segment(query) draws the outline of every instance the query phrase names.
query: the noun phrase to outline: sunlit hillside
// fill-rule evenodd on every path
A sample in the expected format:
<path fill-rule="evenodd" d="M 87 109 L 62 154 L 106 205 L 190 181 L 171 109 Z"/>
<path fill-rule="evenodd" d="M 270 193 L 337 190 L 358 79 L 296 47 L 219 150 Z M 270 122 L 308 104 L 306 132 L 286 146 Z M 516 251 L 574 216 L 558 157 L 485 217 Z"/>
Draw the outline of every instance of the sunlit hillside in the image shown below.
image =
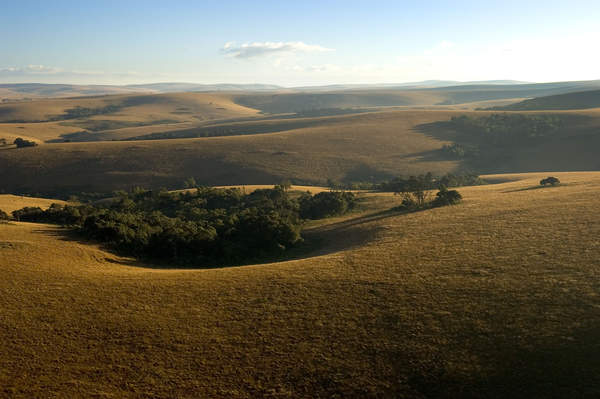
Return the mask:
<path fill-rule="evenodd" d="M 104 251 L 95 245 L 78 240 L 62 229 L 47 225 L 18 223 L 0 224 L 1 316 L 0 384 L 6 396 L 74 396 L 329 397 L 333 396 L 434 397 L 593 397 L 598 394 L 598 296 L 600 248 L 598 244 L 600 173 L 552 173 L 562 181 L 561 186 L 540 188 L 538 181 L 548 173 L 504 175 L 487 177 L 504 183 L 459 189 L 465 198 L 463 204 L 409 214 L 379 213 L 399 203 L 394 195 L 368 194 L 363 211 L 312 229 L 312 234 L 324 237 L 321 246 L 305 258 L 279 263 L 211 270 L 163 270 Z"/>

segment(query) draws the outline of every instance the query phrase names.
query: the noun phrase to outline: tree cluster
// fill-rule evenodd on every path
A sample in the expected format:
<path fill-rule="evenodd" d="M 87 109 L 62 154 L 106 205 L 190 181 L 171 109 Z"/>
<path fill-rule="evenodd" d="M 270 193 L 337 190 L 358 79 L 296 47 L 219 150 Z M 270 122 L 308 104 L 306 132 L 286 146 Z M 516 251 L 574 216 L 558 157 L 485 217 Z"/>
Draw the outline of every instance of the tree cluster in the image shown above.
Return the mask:
<path fill-rule="evenodd" d="M 181 193 L 156 192 L 139 189 L 130 192 L 119 192 L 116 199 L 105 205 L 62 206 L 54 203 L 48 210 L 30 207 L 14 211 L 13 216 L 16 220 L 59 224 L 76 227 L 81 234 L 106 244 L 122 253 L 183 266 L 216 266 L 234 264 L 280 255 L 302 240 L 300 230 L 304 218 L 322 217 L 345 212 L 353 206 L 355 199 L 352 193 L 323 193 L 313 196 L 307 194 L 295 199 L 281 185 L 271 189 L 257 190 L 245 195 L 240 189 L 200 188 Z M 340 198 L 346 203 L 340 204 Z"/>
<path fill-rule="evenodd" d="M 403 189 L 414 186 L 416 180 L 423 184 L 429 189 L 435 189 L 441 186 L 451 187 L 455 187 L 479 185 L 485 184 L 485 181 L 476 174 L 470 173 L 456 174 L 450 173 L 440 176 L 436 176 L 429 172 L 420 176 L 396 177 L 390 180 L 381 182 L 361 182 L 341 183 L 328 179 L 327 185 L 333 189 L 342 190 L 370 190 L 388 192 L 394 192 L 407 191 Z"/>
<path fill-rule="evenodd" d="M 479 117 L 472 117 L 465 115 L 457 116 L 453 116 L 449 123 L 450 127 L 475 142 L 481 145 L 502 146 L 518 146 L 542 139 L 550 136 L 562 126 L 562 120 L 559 116 L 543 114 L 536 115 L 522 114 L 503 113 Z M 447 151 L 456 151 L 461 152 L 459 148 L 448 147 Z"/>

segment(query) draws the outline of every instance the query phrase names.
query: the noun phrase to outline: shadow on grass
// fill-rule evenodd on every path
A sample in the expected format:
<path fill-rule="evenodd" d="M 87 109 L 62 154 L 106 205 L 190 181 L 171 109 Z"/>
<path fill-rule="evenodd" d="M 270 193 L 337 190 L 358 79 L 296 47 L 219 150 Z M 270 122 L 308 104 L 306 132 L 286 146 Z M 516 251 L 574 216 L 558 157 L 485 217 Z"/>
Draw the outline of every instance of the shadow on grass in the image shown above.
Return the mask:
<path fill-rule="evenodd" d="M 529 187 L 522 188 L 504 191 L 502 192 L 505 193 L 511 193 L 515 192 L 528 191 L 546 189 L 550 189 L 569 185 L 567 184 L 557 184 L 559 185 L 544 186 L 540 185 Z"/>

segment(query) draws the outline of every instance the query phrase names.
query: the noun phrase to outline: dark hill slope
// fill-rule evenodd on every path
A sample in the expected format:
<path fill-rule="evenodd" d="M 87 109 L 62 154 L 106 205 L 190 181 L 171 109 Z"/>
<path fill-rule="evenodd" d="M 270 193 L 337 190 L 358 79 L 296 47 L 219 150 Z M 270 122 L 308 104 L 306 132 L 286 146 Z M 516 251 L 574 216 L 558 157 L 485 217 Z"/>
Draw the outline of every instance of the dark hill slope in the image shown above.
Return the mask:
<path fill-rule="evenodd" d="M 592 91 L 587 91 L 540 97 L 519 102 L 515 104 L 499 107 L 495 107 L 492 109 L 511 110 L 555 110 L 578 109 L 583 109 L 596 108 L 600 107 L 600 90 L 590 90 Z"/>

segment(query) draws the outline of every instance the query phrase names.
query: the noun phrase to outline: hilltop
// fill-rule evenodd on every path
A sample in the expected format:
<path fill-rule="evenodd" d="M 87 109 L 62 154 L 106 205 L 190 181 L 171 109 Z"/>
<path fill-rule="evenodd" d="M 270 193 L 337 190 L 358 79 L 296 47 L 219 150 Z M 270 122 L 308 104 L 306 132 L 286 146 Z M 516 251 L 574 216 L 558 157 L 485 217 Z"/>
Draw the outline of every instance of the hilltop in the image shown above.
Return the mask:
<path fill-rule="evenodd" d="M 460 189 L 464 204 L 405 215 L 380 213 L 399 203 L 393 195 L 365 195 L 364 211 L 309 229 L 324 240 L 321 249 L 305 258 L 270 264 L 209 270 L 161 269 L 107 252 L 94 244 L 77 241 L 61 228 L 39 224 L 13 223 L 0 225 L 0 269 L 2 273 L 1 339 L 0 384 L 6 396 L 105 396 L 302 397 L 359 396 L 467 398 L 486 397 L 592 397 L 598 393 L 598 318 L 597 298 L 600 221 L 598 217 L 600 173 L 556 173 L 563 185 L 540 189 L 538 181 L 548 173 L 485 176 L 505 183 Z"/>

